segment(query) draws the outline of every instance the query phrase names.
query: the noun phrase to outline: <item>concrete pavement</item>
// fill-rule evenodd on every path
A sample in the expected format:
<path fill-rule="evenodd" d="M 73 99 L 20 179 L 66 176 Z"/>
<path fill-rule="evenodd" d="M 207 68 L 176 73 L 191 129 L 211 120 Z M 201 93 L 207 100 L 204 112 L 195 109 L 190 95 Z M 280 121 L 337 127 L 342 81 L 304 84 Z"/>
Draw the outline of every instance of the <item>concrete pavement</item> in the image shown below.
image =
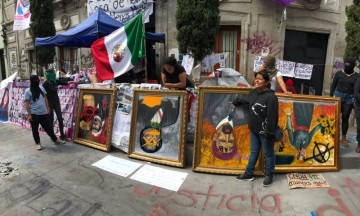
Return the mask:
<path fill-rule="evenodd" d="M 309 215 L 316 211 L 318 216 L 325 215 L 360 215 L 360 173 L 358 169 L 343 169 L 339 172 L 333 173 L 323 173 L 331 188 L 288 190 L 286 175 L 275 175 L 275 181 L 271 187 L 265 188 L 261 186 L 264 177 L 258 177 L 252 182 L 237 182 L 234 176 L 216 175 L 192 172 L 190 165 L 183 169 L 151 164 L 155 166 L 177 171 L 189 173 L 178 193 L 155 187 L 107 172 L 90 165 L 108 155 L 118 157 L 145 164 L 146 162 L 129 159 L 126 154 L 116 150 L 108 153 L 77 144 L 71 143 L 57 146 L 53 145 L 47 135 L 41 134 L 43 150 L 37 152 L 30 131 L 10 124 L 0 124 L 0 170 L 8 172 L 6 176 L 0 174 L 0 215 L 12 216 L 33 215 L 71 215 L 75 216 L 108 215 L 149 215 L 153 216 L 188 215 L 215 215 Z M 359 159 L 359 155 L 354 154 L 352 158 Z M 350 154 L 352 149 L 345 149 Z"/>

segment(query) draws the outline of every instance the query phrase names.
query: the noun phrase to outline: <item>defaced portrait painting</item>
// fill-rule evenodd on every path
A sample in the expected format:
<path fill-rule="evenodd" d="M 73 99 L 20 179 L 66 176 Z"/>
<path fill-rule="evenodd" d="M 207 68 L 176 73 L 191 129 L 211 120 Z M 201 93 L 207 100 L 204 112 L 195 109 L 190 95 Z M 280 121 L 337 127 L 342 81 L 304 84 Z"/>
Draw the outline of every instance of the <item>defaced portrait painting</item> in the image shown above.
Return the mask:
<path fill-rule="evenodd" d="M 75 122 L 75 133 L 74 142 L 80 143 L 86 145 L 103 150 L 108 151 L 110 150 L 111 143 L 110 140 L 112 133 L 113 118 L 115 105 L 114 99 L 115 97 L 116 89 L 80 89 L 78 109 L 77 112 L 77 118 Z"/>
<path fill-rule="evenodd" d="M 336 98 L 330 98 L 314 96 L 295 96 L 278 96 L 279 102 L 279 126 L 284 130 L 284 137 L 283 142 L 275 143 L 276 165 L 275 171 L 280 172 L 292 172 L 299 171 L 303 172 L 326 171 L 335 171 L 339 169 L 339 123 L 340 101 Z"/>
<path fill-rule="evenodd" d="M 134 158 L 156 162 L 174 166 L 184 166 L 184 158 L 185 133 L 187 117 L 187 94 L 183 91 L 170 91 L 166 90 L 162 91 L 156 90 L 135 90 L 134 93 L 131 131 L 129 151 L 129 156 Z"/>
<path fill-rule="evenodd" d="M 195 147 L 193 169 L 195 171 L 228 174 L 238 174 L 244 172 L 250 155 L 250 133 L 247 122 L 249 106 L 245 104 L 239 107 L 234 107 L 232 102 L 235 98 L 244 96 L 248 94 L 249 89 L 243 89 L 228 87 L 200 87 L 198 97 L 198 116 L 196 130 Z M 263 174 L 261 164 L 263 163 L 261 158 L 257 164 L 255 170 L 255 174 Z"/>

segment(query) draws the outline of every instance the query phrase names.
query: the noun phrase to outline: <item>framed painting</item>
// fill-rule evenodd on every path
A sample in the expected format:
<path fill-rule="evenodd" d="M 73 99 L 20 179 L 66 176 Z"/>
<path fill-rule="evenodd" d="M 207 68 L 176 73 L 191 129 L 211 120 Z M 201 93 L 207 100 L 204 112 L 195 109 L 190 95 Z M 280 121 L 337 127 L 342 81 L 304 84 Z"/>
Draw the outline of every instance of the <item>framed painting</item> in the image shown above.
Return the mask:
<path fill-rule="evenodd" d="M 110 151 L 111 146 L 111 142 L 115 105 L 116 93 L 117 89 L 115 88 L 100 89 L 80 88 L 79 93 L 77 112 L 75 123 L 75 129 L 74 142 L 89 146 L 98 149 L 105 151 Z"/>
<path fill-rule="evenodd" d="M 158 90 L 148 90 L 134 89 L 133 104 L 129 149 L 128 155 L 132 158 L 164 164 L 172 166 L 184 167 L 185 163 L 186 127 L 188 116 L 188 110 L 187 106 L 188 98 L 186 91 Z"/>
<path fill-rule="evenodd" d="M 339 148 L 340 116 L 340 101 L 338 98 L 303 95 L 286 96 L 282 94 L 278 95 L 279 105 L 279 126 L 284 130 L 284 137 L 283 142 L 275 143 L 276 166 L 274 171 L 283 173 L 286 172 L 307 172 L 338 171 L 340 168 Z"/>
<path fill-rule="evenodd" d="M 249 93 L 250 89 L 248 88 L 201 86 L 198 95 L 198 112 L 194 148 L 193 171 L 226 174 L 239 174 L 244 173 L 250 156 L 250 132 L 248 128 L 248 120 L 249 108 L 247 104 L 236 108 L 232 105 L 232 101 L 239 97 L 243 97 Z M 259 160 L 256 165 L 254 174 L 259 175 L 264 175 L 263 163 L 264 164 L 262 155 L 260 155 Z"/>

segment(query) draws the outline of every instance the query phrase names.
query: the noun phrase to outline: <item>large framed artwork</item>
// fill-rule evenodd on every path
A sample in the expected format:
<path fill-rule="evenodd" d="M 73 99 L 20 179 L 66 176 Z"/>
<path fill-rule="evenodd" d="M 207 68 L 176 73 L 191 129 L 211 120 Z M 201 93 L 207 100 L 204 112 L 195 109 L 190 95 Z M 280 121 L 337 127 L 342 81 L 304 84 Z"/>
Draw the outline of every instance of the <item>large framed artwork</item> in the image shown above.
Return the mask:
<path fill-rule="evenodd" d="M 79 91 L 79 97 L 78 101 L 77 114 L 75 122 L 75 129 L 74 142 L 82 144 L 105 151 L 109 151 L 111 147 L 111 140 L 115 107 L 116 88 L 99 89 L 81 88 Z"/>
<path fill-rule="evenodd" d="M 200 86 L 198 96 L 198 112 L 194 148 L 193 171 L 226 174 L 239 174 L 244 172 L 250 155 L 250 132 L 248 128 L 248 117 L 249 109 L 248 105 L 243 105 L 235 108 L 232 104 L 233 100 L 238 97 L 242 97 L 248 94 L 250 89 L 246 88 L 226 87 Z M 264 175 L 263 164 L 263 158 L 260 154 L 259 160 L 255 168 L 254 174 L 259 175 Z"/>
<path fill-rule="evenodd" d="M 278 94 L 279 106 L 279 126 L 284 130 L 284 138 L 283 142 L 275 143 L 276 165 L 275 172 L 308 172 L 331 171 L 338 171 L 340 168 L 339 159 L 340 105 L 340 101 L 338 98 L 330 97 L 308 96 L 300 95 L 287 96 Z"/>
<path fill-rule="evenodd" d="M 134 91 L 132 117 L 130 134 L 129 153 L 128 151 L 129 157 L 168 165 L 172 166 L 183 167 L 185 163 L 186 127 L 188 116 L 188 110 L 187 106 L 188 100 L 187 93 L 184 91 L 160 90 L 147 90 L 135 89 Z"/>

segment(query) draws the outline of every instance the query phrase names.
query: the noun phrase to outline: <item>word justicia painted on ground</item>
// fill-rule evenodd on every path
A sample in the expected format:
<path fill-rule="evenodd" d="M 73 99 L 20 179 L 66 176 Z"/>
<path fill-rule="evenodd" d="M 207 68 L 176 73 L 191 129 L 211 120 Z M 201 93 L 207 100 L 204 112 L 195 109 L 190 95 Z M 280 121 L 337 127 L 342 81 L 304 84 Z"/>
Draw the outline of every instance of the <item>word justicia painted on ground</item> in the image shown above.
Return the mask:
<path fill-rule="evenodd" d="M 269 194 L 259 197 L 256 193 L 248 194 L 222 194 L 215 191 L 216 186 L 212 185 L 209 186 L 207 191 L 199 191 L 188 189 L 182 189 L 177 192 L 169 192 L 166 190 L 155 186 L 149 187 L 141 185 L 135 185 L 133 193 L 135 197 L 144 198 L 151 197 L 155 197 L 159 199 L 167 199 L 173 204 L 183 207 L 190 208 L 197 208 L 201 206 L 202 210 L 215 209 L 219 210 L 223 209 L 227 209 L 234 212 L 241 212 L 250 210 L 253 212 L 257 212 L 257 207 L 267 212 L 276 213 L 280 213 L 282 212 L 280 195 L 275 193 Z M 151 215 L 157 215 L 155 211 L 163 211 L 168 213 L 165 215 L 171 215 L 167 207 L 160 205 L 155 205 Z M 217 204 L 214 206 L 209 206 L 214 203 Z"/>

